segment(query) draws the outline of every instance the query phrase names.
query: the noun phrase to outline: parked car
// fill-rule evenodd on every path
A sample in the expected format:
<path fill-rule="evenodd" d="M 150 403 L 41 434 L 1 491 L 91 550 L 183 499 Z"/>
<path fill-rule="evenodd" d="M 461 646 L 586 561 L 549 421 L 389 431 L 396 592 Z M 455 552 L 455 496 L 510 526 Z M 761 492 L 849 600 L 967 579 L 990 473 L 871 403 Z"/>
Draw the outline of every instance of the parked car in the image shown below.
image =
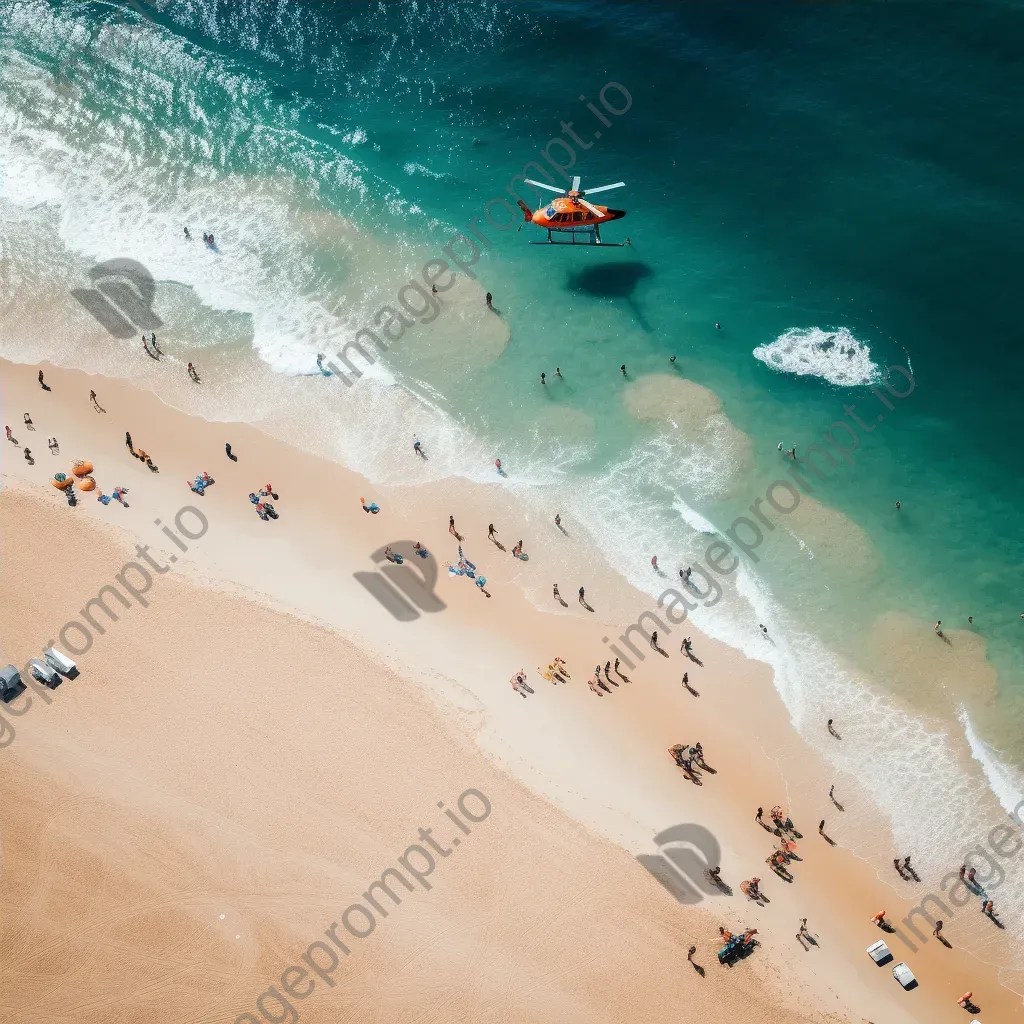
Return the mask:
<path fill-rule="evenodd" d="M 898 981 L 905 990 L 909 990 L 917 986 L 917 981 L 912 971 L 904 961 L 892 968 L 894 978 Z"/>
<path fill-rule="evenodd" d="M 893 959 L 892 954 L 887 945 L 883 940 L 879 940 L 867 948 L 866 952 L 877 965 L 885 965 Z"/>

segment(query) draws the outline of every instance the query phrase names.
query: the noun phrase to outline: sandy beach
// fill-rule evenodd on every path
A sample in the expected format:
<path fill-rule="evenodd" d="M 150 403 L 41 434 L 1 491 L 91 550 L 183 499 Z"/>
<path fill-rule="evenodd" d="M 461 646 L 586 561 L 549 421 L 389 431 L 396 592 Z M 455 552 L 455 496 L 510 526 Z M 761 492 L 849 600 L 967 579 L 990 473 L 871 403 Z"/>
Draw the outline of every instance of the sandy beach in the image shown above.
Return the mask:
<path fill-rule="evenodd" d="M 4 661 L 21 666 L 52 640 L 85 646 L 75 620 L 89 630 L 79 677 L 50 692 L 38 687 L 1 708 L 0 1008 L 6 1021 L 654 1021 L 680 1012 L 709 1021 L 964 1021 L 957 997 L 971 989 L 985 1022 L 1024 1020 L 997 934 L 983 959 L 958 949 L 958 937 L 996 932 L 971 903 L 945 924 L 950 948 L 907 932 L 902 919 L 941 879 L 900 883 L 847 851 L 854 838 L 888 840 L 854 777 L 835 777 L 791 727 L 766 668 L 680 624 L 660 639 L 666 657 L 649 651 L 598 699 L 586 681 L 623 629 L 651 604 L 604 569 L 571 519 L 555 525 L 518 520 L 514 490 L 459 482 L 372 490 L 360 476 L 265 436 L 251 426 L 188 417 L 124 382 L 43 366 L 50 392 L 37 386 L 38 367 L 0 362 L 3 410 L 21 445 L 5 442 L 2 494 Z M 655 853 L 654 833 L 680 823 L 697 823 L 714 835 L 731 892 L 683 906 L 634 858 Z M 384 908 L 332 969 L 323 941 L 387 867 L 422 864 L 423 828 L 444 848 L 424 881 Z M 881 908 L 919 949 L 887 939 L 921 984 L 907 993 L 863 951 L 881 935 L 870 919 Z M 777 840 L 752 819 L 780 803 L 803 834 L 787 883 L 764 864 Z M 128 509 L 82 492 L 74 509 L 49 481 L 75 459 L 91 460 L 100 492 L 127 486 Z M 718 964 L 719 929 L 757 928 L 760 946 L 731 969 Z M 697 788 L 670 762 L 667 746 L 700 741 L 710 767 Z M 492 597 L 444 567 L 458 558 L 450 514 Z M 434 597 L 406 579 L 413 541 L 429 549 Z M 394 581 L 414 613 L 403 621 L 373 596 L 386 591 L 359 573 Z M 279 520 L 261 522 L 247 496 L 271 481 Z M 130 606 L 109 598 L 116 620 L 89 602 L 105 587 L 128 582 Z M 567 605 L 541 610 L 527 598 L 558 582 Z M 537 673 L 558 654 L 572 679 L 554 684 Z M 738 884 L 759 875 L 767 902 L 747 900 Z M 160 470 L 154 473 L 125 450 L 125 430 Z M 523 700 L 508 681 L 522 667 L 535 692 Z M 185 483 L 205 470 L 217 481 L 199 497 Z M 404 566 L 386 564 L 382 548 L 410 551 Z M 691 635 L 700 666 L 678 652 L 682 637 Z M 559 575 L 580 560 L 595 567 L 584 578 Z M 795 937 L 802 917 L 815 941 L 806 949 Z M 380 503 L 379 515 L 365 514 L 359 498 Z M 471 817 L 447 818 L 461 798 Z M 509 556 L 522 537 L 529 561 Z M 505 552 L 486 539 L 493 522 Z M 593 614 L 575 599 L 582 584 Z"/>

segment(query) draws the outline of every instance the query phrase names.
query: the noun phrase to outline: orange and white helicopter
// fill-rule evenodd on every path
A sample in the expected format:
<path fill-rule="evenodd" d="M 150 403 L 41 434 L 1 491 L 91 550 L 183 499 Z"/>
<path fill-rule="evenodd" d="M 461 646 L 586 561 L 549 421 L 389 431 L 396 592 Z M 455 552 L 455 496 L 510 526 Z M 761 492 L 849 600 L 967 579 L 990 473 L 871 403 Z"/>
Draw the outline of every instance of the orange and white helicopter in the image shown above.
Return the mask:
<path fill-rule="evenodd" d="M 582 197 L 625 186 L 625 181 L 586 190 L 580 189 L 581 178 L 577 176 L 572 179 L 572 187 L 567 190 L 529 179 L 524 181 L 539 188 L 558 193 L 558 198 L 552 199 L 547 206 L 534 212 L 521 200 L 517 201 L 527 222 L 547 229 L 547 242 L 535 241 L 530 244 L 592 244 L 621 245 L 625 243 L 602 243 L 599 225 L 625 217 L 626 212 L 592 204 Z M 570 241 L 556 241 L 552 236 L 552 232 L 570 233 Z M 577 235 L 583 235 L 585 240 L 577 242 Z"/>

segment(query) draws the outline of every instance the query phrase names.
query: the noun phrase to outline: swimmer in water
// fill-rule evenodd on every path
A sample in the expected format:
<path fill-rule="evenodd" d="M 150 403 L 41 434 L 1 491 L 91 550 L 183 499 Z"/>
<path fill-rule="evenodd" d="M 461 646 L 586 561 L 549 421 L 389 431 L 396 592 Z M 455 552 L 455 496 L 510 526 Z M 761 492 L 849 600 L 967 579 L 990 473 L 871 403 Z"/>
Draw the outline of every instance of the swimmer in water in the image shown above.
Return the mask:
<path fill-rule="evenodd" d="M 623 376 L 626 377 L 627 375 L 626 366 L 627 365 L 623 364 L 620 367 L 620 371 Z"/>
<path fill-rule="evenodd" d="M 543 372 L 541 372 L 540 377 L 540 381 L 542 385 L 546 385 L 546 374 Z"/>
<path fill-rule="evenodd" d="M 779 441 L 777 446 L 777 450 L 781 452 L 782 450 L 783 452 L 783 442 Z"/>
<path fill-rule="evenodd" d="M 901 504 L 900 500 L 895 502 L 895 507 L 897 510 L 901 509 Z"/>
<path fill-rule="evenodd" d="M 555 372 L 556 376 L 560 379 L 564 379 L 559 367 L 556 367 L 556 371 Z"/>

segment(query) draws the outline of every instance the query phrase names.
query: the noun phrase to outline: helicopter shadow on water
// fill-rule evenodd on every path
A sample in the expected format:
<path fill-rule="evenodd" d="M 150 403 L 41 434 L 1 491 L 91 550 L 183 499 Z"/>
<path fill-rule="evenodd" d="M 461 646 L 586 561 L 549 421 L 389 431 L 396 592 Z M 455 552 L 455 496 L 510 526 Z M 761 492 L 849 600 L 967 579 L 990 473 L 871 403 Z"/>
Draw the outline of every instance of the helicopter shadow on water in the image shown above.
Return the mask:
<path fill-rule="evenodd" d="M 652 330 L 637 300 L 636 293 L 640 282 L 655 275 L 649 264 L 634 260 L 592 266 L 570 273 L 567 283 L 568 290 L 598 298 L 623 299 L 629 306 L 641 328 L 649 334 Z"/>

